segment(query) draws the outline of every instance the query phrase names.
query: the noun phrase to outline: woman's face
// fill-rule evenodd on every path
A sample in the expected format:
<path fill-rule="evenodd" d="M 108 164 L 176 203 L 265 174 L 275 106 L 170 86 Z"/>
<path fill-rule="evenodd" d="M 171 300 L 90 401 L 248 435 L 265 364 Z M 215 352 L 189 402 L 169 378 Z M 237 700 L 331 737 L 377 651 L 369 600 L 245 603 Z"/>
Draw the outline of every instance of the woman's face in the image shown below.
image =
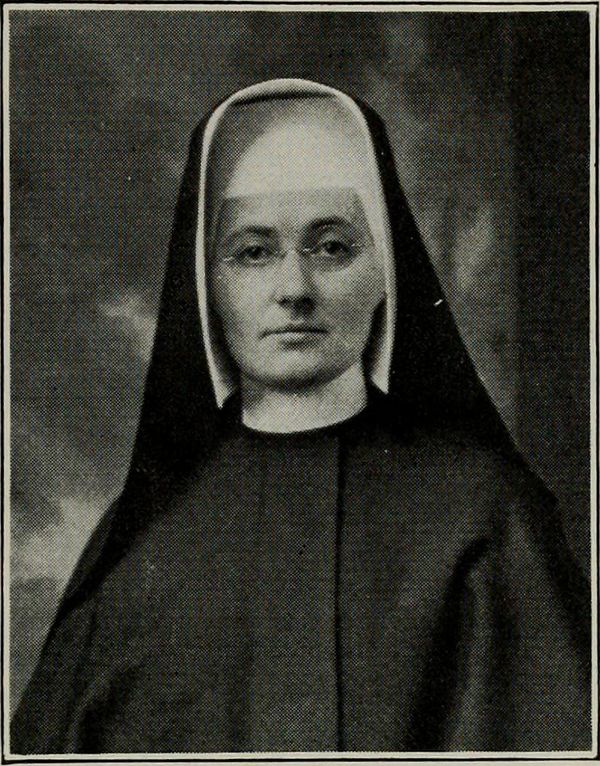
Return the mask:
<path fill-rule="evenodd" d="M 295 388 L 332 380 L 360 361 L 369 338 L 374 312 L 384 297 L 384 278 L 381 258 L 377 255 L 360 198 L 353 189 L 320 189 L 308 191 L 290 191 L 246 196 L 225 200 L 221 207 L 209 256 L 208 274 L 211 306 L 219 318 L 230 353 L 243 375 L 257 383 L 273 388 Z"/>

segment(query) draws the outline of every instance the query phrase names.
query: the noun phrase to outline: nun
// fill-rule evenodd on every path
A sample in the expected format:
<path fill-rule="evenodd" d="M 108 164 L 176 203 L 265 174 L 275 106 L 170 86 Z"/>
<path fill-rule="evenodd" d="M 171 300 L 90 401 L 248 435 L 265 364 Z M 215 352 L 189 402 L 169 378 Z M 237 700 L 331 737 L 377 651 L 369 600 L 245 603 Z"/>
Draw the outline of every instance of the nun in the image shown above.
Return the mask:
<path fill-rule="evenodd" d="M 385 127 L 371 109 L 337 90 L 307 80 L 272 80 L 237 92 L 217 107 L 194 133 L 176 211 L 156 335 L 131 465 L 124 489 L 93 534 L 67 588 L 35 672 L 12 721 L 12 754 L 514 751 L 582 751 L 590 748 L 590 591 L 565 543 L 554 498 L 519 456 L 468 358 L 397 179 Z"/>

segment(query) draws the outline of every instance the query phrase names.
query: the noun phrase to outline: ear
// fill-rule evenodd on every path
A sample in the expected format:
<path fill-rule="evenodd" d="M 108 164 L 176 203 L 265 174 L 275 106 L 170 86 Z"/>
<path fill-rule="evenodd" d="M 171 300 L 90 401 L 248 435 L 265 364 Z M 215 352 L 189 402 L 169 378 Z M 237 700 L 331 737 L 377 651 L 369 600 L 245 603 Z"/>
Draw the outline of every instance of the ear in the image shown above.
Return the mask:
<path fill-rule="evenodd" d="M 215 280 L 219 280 L 219 276 L 215 272 L 213 265 L 208 257 L 205 259 L 205 283 L 207 307 L 212 315 L 216 317 L 220 317 L 218 302 L 215 295 Z"/>
<path fill-rule="evenodd" d="M 378 251 L 375 256 L 376 260 L 373 270 L 373 279 L 375 283 L 374 287 L 377 304 L 378 307 L 381 302 L 385 302 L 387 295 L 385 273 L 382 256 Z"/>
<path fill-rule="evenodd" d="M 366 366 L 370 367 L 373 356 L 376 352 L 377 345 L 375 341 L 381 334 L 385 322 L 386 310 L 386 301 L 385 297 L 377 304 L 374 310 L 372 319 L 370 335 L 363 356 Z"/>
<path fill-rule="evenodd" d="M 207 304 L 211 329 L 217 331 L 223 338 L 223 323 L 221 315 L 218 308 L 218 301 L 216 301 L 212 292 L 207 289 Z"/>

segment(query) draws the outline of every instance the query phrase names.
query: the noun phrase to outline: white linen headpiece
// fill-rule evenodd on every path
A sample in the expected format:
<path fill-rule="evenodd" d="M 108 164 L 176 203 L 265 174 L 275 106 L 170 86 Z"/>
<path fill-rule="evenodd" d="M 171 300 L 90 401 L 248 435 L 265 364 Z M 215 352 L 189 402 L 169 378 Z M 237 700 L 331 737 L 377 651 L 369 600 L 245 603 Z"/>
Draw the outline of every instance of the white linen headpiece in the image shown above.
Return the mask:
<path fill-rule="evenodd" d="M 239 91 L 218 107 L 209 120 L 205 129 L 202 152 L 196 248 L 196 264 L 198 295 L 204 343 L 217 403 L 220 408 L 237 386 L 236 376 L 231 368 L 228 355 L 220 345 L 212 329 L 207 290 L 206 259 L 221 203 L 226 199 L 254 194 L 329 188 L 353 188 L 361 198 L 376 249 L 384 264 L 386 291 L 385 317 L 372 344 L 372 352 L 367 373 L 372 383 L 386 393 L 388 389 L 395 315 L 395 287 L 394 262 L 387 210 L 372 139 L 364 116 L 357 104 L 348 96 L 329 87 L 303 80 L 272 80 Z"/>

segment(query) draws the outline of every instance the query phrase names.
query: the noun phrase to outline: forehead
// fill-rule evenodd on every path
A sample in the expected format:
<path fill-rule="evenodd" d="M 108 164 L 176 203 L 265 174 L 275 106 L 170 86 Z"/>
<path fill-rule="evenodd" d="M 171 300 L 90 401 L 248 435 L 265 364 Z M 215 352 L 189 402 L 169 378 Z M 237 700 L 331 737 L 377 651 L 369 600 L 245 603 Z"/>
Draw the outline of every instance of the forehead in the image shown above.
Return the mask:
<path fill-rule="evenodd" d="M 365 232 L 369 229 L 363 205 L 359 195 L 355 189 L 347 188 L 323 188 L 307 190 L 293 190 L 247 195 L 224 200 L 218 212 L 217 231 L 220 237 L 225 236 L 239 229 L 254 227 L 276 230 L 300 229 L 323 220 L 339 220 Z"/>

